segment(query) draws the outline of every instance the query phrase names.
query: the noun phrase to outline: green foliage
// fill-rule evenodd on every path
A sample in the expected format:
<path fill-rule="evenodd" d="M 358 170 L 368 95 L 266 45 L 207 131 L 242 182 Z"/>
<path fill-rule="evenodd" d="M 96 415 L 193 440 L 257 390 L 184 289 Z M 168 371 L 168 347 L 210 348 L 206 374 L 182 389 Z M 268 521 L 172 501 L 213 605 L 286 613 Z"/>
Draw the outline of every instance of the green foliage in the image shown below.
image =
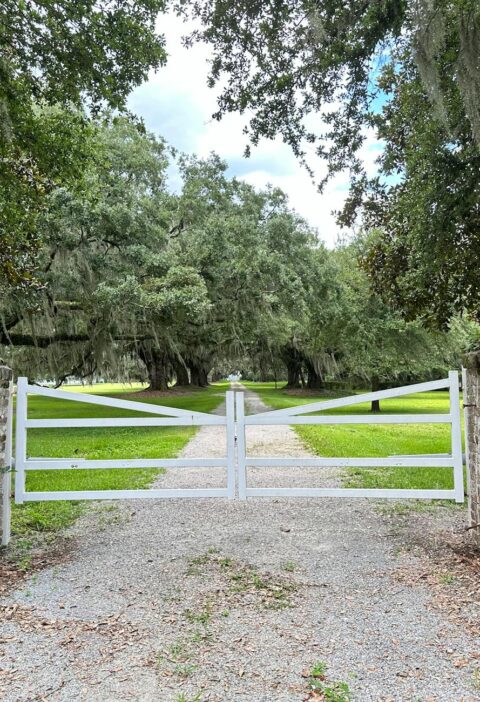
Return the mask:
<path fill-rule="evenodd" d="M 401 315 L 386 304 L 378 293 L 370 289 L 369 282 L 355 264 L 355 250 L 346 249 L 337 252 L 336 257 L 340 265 L 339 276 L 342 291 L 333 319 L 338 358 L 346 377 L 361 383 L 370 383 L 374 389 L 379 389 L 382 384 L 407 383 L 419 378 L 426 379 L 445 376 L 449 369 L 461 366 L 461 352 L 468 346 L 468 324 L 458 321 L 448 334 L 425 328 L 419 320 L 406 321 Z"/>
<path fill-rule="evenodd" d="M 407 2 L 395 0 L 368 3 L 358 0 L 352 2 L 305 0 L 268 3 L 178 0 L 179 11 L 201 21 L 201 29 L 193 32 L 190 42 L 205 41 L 213 54 L 209 84 L 220 86 L 221 92 L 218 103 L 217 119 L 230 112 L 246 113 L 247 108 L 252 114 L 247 127 L 253 145 L 262 137 L 272 138 L 279 133 L 299 157 L 304 158 L 307 143 L 317 143 L 319 154 L 327 158 L 330 173 L 342 170 L 347 162 L 358 168 L 355 156 L 364 139 L 363 127 L 368 118 L 368 107 L 372 99 L 371 64 L 381 53 L 383 47 L 398 38 L 405 22 Z M 312 127 L 313 121 L 307 118 L 316 112 L 315 124 L 321 123 L 322 130 Z"/>
<path fill-rule="evenodd" d="M 183 189 L 178 196 L 166 192 L 165 175 L 169 155 L 166 145 L 123 117 L 98 127 L 94 138 L 95 158 L 84 174 L 85 187 L 79 191 L 59 189 L 49 198 L 49 210 L 43 222 L 44 246 L 41 252 L 43 293 L 34 324 L 19 303 L 6 307 L 13 321 L 5 341 L 33 347 L 30 352 L 12 354 L 9 359 L 19 369 L 26 366 L 31 376 L 47 371 L 55 378 L 115 369 L 128 358 L 137 357 L 136 373 L 141 373 L 139 362 L 147 366 L 151 388 L 165 390 L 173 368 L 178 379 L 178 365 L 188 366 L 202 385 L 216 360 L 245 352 L 271 360 L 296 332 L 309 321 L 308 305 L 315 292 L 317 300 L 326 287 L 323 268 L 326 252 L 301 218 L 290 210 L 284 194 L 275 188 L 260 192 L 225 175 L 226 165 L 215 156 L 206 159 L 180 158 Z"/>
<path fill-rule="evenodd" d="M 311 277 L 303 276 L 305 313 L 297 322 L 281 354 L 288 370 L 288 383 L 290 387 L 298 387 L 302 384 L 314 389 L 322 387 L 326 378 L 343 379 L 358 385 L 370 384 L 376 390 L 384 384 L 412 382 L 417 379 L 441 377 L 450 368 L 459 366 L 462 351 L 469 345 L 466 325 L 460 322 L 447 334 L 426 329 L 419 321 L 406 322 L 399 313 L 391 309 L 378 294 L 370 289 L 368 278 L 357 266 L 355 247 L 343 247 L 326 257 L 313 250 L 310 266 Z"/>
<path fill-rule="evenodd" d="M 168 272 L 170 261 L 162 256 L 161 247 L 167 236 L 163 186 L 167 161 L 165 143 L 145 133 L 129 119 L 118 118 L 104 125 L 98 124 L 88 146 L 95 154 L 83 172 L 83 187 L 76 189 L 57 188 L 48 198 L 48 211 L 42 219 L 41 230 L 44 244 L 40 252 L 38 277 L 43 287 L 43 293 L 36 296 L 37 322 L 35 328 L 24 321 L 32 310 L 25 306 L 25 298 L 17 295 L 6 299 L 6 313 L 12 320 L 10 327 L 20 334 L 34 332 L 35 338 L 30 340 L 31 345 L 49 347 L 56 341 L 63 344 L 48 355 L 35 353 L 25 360 L 33 372 L 36 364 L 57 378 L 73 368 L 80 374 L 97 366 L 100 358 L 104 360 L 104 367 L 113 362 L 112 336 L 117 330 L 111 318 L 113 310 L 118 310 L 118 320 L 127 302 L 132 310 L 131 317 L 145 303 L 154 308 L 170 294 L 169 282 L 185 276 L 182 270 Z M 16 338 L 14 333 L 4 338 L 15 344 Z M 190 304 L 192 297 L 187 295 L 182 304 Z M 29 339 L 21 337 L 19 343 L 29 343 Z M 142 276 L 141 281 L 134 275 L 140 271 Z M 164 286 L 160 280 L 167 274 Z M 173 297 L 178 292 L 174 286 Z"/>
<path fill-rule="evenodd" d="M 45 205 L 45 194 L 60 184 L 74 186 L 88 156 L 83 147 L 88 138 L 89 121 L 84 112 L 85 103 L 94 112 L 106 105 L 121 109 L 130 90 L 145 78 L 150 68 L 160 66 L 166 58 L 162 38 L 156 35 L 154 26 L 157 13 L 164 8 L 164 0 L 144 0 L 134 3 L 93 3 L 82 0 L 41 1 L 7 0 L 0 7 L 0 291 L 35 287 L 35 258 L 39 243 L 37 221 Z"/>
<path fill-rule="evenodd" d="M 43 103 L 28 110 L 22 107 L 16 117 L 18 124 L 9 126 L 10 116 L 5 116 L 4 128 L 8 130 L 0 141 L 0 290 L 2 294 L 38 288 L 39 282 L 36 278 L 37 255 L 41 240 L 38 224 L 39 215 L 45 210 L 47 194 L 61 182 L 68 183 L 73 187 L 79 187 L 82 181 L 81 170 L 92 155 L 91 145 L 94 128 L 81 112 L 70 107 L 47 106 Z"/>
<path fill-rule="evenodd" d="M 445 327 L 457 313 L 468 311 L 478 319 L 480 304 L 480 280 L 476 263 L 480 240 L 480 194 L 478 186 L 480 175 L 480 151 L 469 127 L 455 90 L 448 100 L 450 126 L 445 124 L 432 109 L 419 78 L 412 76 L 412 68 L 405 59 L 406 66 L 401 70 L 386 70 L 381 81 L 392 97 L 376 120 L 380 137 L 385 140 L 386 146 L 381 162 L 383 172 L 397 182 L 387 188 L 374 181 L 366 185 L 364 193 L 365 223 L 370 230 L 364 241 L 361 260 L 375 289 L 389 305 L 401 311 L 407 319 L 422 317 L 432 325 Z"/>
<path fill-rule="evenodd" d="M 149 67 L 158 65 L 166 59 L 162 40 L 155 35 L 154 25 L 157 15 L 164 7 L 163 0 L 144 0 L 134 3 L 113 4 L 106 2 L 93 3 L 83 0 L 40 1 L 6 0 L 2 5 L 0 19 L 2 30 L 2 54 L 10 64 L 11 72 L 19 82 L 28 86 L 29 95 L 47 100 L 51 103 L 78 103 L 84 93 L 96 104 L 106 101 L 116 107 L 121 107 L 131 88 L 145 78 Z"/>
<path fill-rule="evenodd" d="M 370 286 L 366 275 L 355 263 L 361 245 L 328 252 L 305 222 L 289 208 L 285 195 L 278 188 L 257 192 L 251 186 L 226 176 L 226 164 L 213 154 L 207 159 L 179 157 L 182 188 L 178 195 L 167 191 L 166 174 L 172 155 L 165 142 L 144 131 L 129 118 L 121 117 L 96 123 L 84 148 L 92 155 L 83 171 L 82 183 L 76 188 L 58 188 L 48 196 L 48 211 L 42 219 L 39 280 L 42 286 L 33 301 L 20 294 L 5 296 L 2 303 L 5 326 L 0 329 L 0 342 L 14 346 L 4 355 L 17 371 L 36 379 L 102 376 L 143 379 L 147 373 L 151 389 L 166 391 L 170 383 L 206 385 L 208 374 L 214 367 L 228 373 L 233 365 L 259 368 L 259 374 L 287 372 L 290 387 L 320 388 L 327 377 L 374 385 L 439 376 L 449 367 L 456 366 L 469 338 L 464 324 L 459 322 L 449 334 L 432 332 L 394 312 Z"/>
<path fill-rule="evenodd" d="M 200 25 L 189 40 L 207 42 L 213 55 L 209 83 L 220 87 L 216 119 L 230 112 L 249 113 L 247 128 L 252 144 L 280 134 L 296 155 L 306 162 L 309 144 L 315 144 L 317 154 L 327 162 L 327 177 L 347 169 L 351 180 L 350 196 L 338 222 L 350 226 L 361 212 L 364 225 L 378 229 L 362 258 L 377 293 L 409 319 L 421 317 L 441 327 L 464 310 L 478 317 L 480 304 L 480 280 L 477 263 L 479 242 L 480 112 L 480 6 L 477 0 L 420 0 L 411 3 L 401 0 L 376 2 L 329 0 L 285 0 L 273 3 L 177 0 L 179 12 L 197 19 Z M 369 179 L 359 151 L 373 133 L 386 146 L 378 161 L 379 175 Z"/>

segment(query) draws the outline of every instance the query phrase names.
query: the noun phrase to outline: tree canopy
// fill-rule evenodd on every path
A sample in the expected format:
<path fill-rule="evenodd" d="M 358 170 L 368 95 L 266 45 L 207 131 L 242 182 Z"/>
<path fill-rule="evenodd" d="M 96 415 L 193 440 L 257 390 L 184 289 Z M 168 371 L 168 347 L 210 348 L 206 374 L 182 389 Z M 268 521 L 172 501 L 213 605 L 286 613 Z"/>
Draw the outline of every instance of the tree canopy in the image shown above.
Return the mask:
<path fill-rule="evenodd" d="M 166 60 L 163 39 L 155 34 L 155 18 L 164 7 L 162 0 L 117 3 L 70 0 L 43 1 L 5 0 L 0 9 L 0 291 L 10 286 L 27 287 L 35 284 L 35 256 L 38 246 L 37 216 L 44 205 L 44 195 L 60 184 L 74 185 L 89 156 L 83 147 L 91 127 L 84 108 L 94 112 L 105 107 L 122 108 L 131 89 L 145 78 L 150 67 L 159 67 Z"/>
<path fill-rule="evenodd" d="M 479 6 L 472 0 L 421 0 L 417 2 L 316 0 L 256 2 L 176 0 L 177 12 L 196 18 L 199 27 L 186 42 L 205 41 L 212 47 L 210 84 L 221 88 L 217 118 L 232 110 L 248 115 L 247 131 L 253 144 L 280 134 L 306 166 L 312 147 L 328 163 L 328 177 L 347 168 L 352 188 L 339 221 L 347 225 L 360 220 L 362 232 L 353 243 L 328 251 L 314 230 L 291 208 L 283 191 L 270 187 L 260 190 L 227 175 L 227 166 L 215 153 L 206 158 L 176 154 L 163 139 L 147 132 L 140 121 L 125 113 L 125 99 L 132 87 L 165 61 L 164 40 L 155 33 L 155 15 L 168 7 L 162 0 L 106 3 L 45 1 L 4 3 L 1 9 L 0 109 L 2 113 L 0 153 L 0 346 L 9 363 L 35 380 L 98 376 L 148 378 L 151 389 L 167 390 L 171 383 L 205 385 L 212 374 L 235 365 L 253 374 L 286 376 L 290 387 L 322 388 L 327 381 L 372 386 L 438 376 L 454 364 L 478 327 L 458 315 L 479 316 L 480 277 L 478 267 L 480 143 L 479 112 Z M 372 133 L 384 144 L 375 178 L 366 174 L 359 150 Z M 174 163 L 182 186 L 172 192 L 166 175 Z"/>
<path fill-rule="evenodd" d="M 480 6 L 477 0 L 419 0 L 415 2 L 387 0 L 341 2 L 337 0 L 313 0 L 269 2 L 241 2 L 178 0 L 178 11 L 201 22 L 186 42 L 204 41 L 212 47 L 210 83 L 220 88 L 216 119 L 231 111 L 245 114 L 251 143 L 280 134 L 307 166 L 311 144 L 328 165 L 328 176 L 347 169 L 351 178 L 351 196 L 338 221 L 349 226 L 358 218 L 377 234 L 371 236 L 363 261 L 376 290 L 408 318 L 419 315 L 440 326 L 465 310 L 478 315 L 480 280 L 477 262 L 478 237 L 480 132 Z M 360 148 L 372 133 L 387 146 L 376 178 L 367 178 L 360 156 Z"/>
<path fill-rule="evenodd" d="M 81 188 L 57 188 L 45 198 L 48 206 L 38 223 L 41 244 L 37 274 L 39 288 L 32 297 L 14 288 L 2 300 L 0 342 L 15 369 L 41 381 L 45 376 L 61 382 L 70 376 L 148 377 L 151 389 L 166 391 L 170 383 L 206 385 L 211 371 L 236 364 L 250 372 L 259 367 L 263 375 L 286 374 L 290 387 L 322 388 L 327 379 L 343 380 L 365 386 L 437 374 L 454 362 L 464 341 L 458 333 L 440 334 L 426 330 L 417 322 L 406 322 L 370 290 L 366 276 L 356 264 L 356 251 L 351 247 L 329 253 L 306 222 L 290 209 L 285 195 L 276 188 L 257 191 L 251 186 L 226 175 L 226 164 L 213 154 L 208 159 L 180 156 L 177 160 L 182 183 L 180 192 L 170 192 L 166 172 L 175 155 L 163 140 L 152 135 L 126 116 L 94 122 L 87 145 L 92 155 L 84 169 Z"/>
<path fill-rule="evenodd" d="M 347 211 L 358 196 L 363 199 L 364 228 L 366 232 L 361 260 L 377 292 L 394 308 L 402 311 L 407 318 L 421 317 L 429 324 L 444 326 L 459 312 L 468 311 L 478 320 L 480 312 L 480 279 L 477 254 L 480 250 L 480 150 L 456 94 L 449 102 L 452 114 L 456 110 L 453 134 L 432 109 L 422 85 L 406 57 L 403 69 L 384 71 L 382 82 L 393 96 L 377 120 L 379 137 L 386 141 L 381 161 L 382 172 L 392 180 L 387 184 L 378 178 L 362 184 L 361 193 L 353 193 Z"/>

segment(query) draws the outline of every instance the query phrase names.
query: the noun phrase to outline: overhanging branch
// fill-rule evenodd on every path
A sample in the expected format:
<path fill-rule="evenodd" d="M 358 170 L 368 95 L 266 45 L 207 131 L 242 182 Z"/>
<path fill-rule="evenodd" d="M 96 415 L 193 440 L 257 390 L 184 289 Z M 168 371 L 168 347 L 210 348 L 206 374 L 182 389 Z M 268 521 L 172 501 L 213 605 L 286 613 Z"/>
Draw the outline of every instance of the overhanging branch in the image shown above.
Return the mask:
<path fill-rule="evenodd" d="M 0 332 L 0 345 L 9 346 L 22 346 L 42 348 L 46 348 L 56 343 L 76 343 L 89 342 L 93 339 L 91 335 L 83 334 L 58 334 L 47 336 L 36 336 L 25 334 L 10 334 L 7 336 L 4 332 Z M 111 341 L 135 342 L 149 340 L 155 338 L 151 335 L 143 335 L 139 336 L 129 335 L 111 335 Z"/>

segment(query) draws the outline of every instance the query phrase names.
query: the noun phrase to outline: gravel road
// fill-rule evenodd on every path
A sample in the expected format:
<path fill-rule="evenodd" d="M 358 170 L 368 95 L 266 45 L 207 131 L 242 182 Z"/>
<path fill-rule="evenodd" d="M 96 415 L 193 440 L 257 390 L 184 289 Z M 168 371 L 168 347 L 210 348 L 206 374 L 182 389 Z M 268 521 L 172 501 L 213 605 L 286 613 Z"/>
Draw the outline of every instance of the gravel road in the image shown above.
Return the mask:
<path fill-rule="evenodd" d="M 474 673 L 480 642 L 428 609 L 429 593 L 425 586 L 400 583 L 393 575 L 396 566 L 395 537 L 371 501 L 334 499 L 260 498 L 243 502 L 224 500 L 146 500 L 96 504 L 70 531 L 75 547 L 69 562 L 35 574 L 1 602 L 0 649 L 1 653 L 0 698 L 5 702 L 194 702 L 298 702 L 323 698 L 310 696 L 306 674 L 318 660 L 326 661 L 328 681 L 341 680 L 349 685 L 353 702 L 473 702 L 480 699 Z M 292 429 L 285 427 L 251 427 L 246 437 L 250 454 L 310 455 Z M 183 452 L 186 457 L 223 455 L 223 427 L 202 427 Z M 318 484 L 318 470 L 251 470 L 252 483 Z M 218 485 L 218 471 L 196 469 L 171 472 L 158 480 L 162 486 Z M 247 406 L 251 412 L 265 409 L 257 396 L 247 391 Z M 337 484 L 341 475 L 330 470 L 322 484 Z"/>

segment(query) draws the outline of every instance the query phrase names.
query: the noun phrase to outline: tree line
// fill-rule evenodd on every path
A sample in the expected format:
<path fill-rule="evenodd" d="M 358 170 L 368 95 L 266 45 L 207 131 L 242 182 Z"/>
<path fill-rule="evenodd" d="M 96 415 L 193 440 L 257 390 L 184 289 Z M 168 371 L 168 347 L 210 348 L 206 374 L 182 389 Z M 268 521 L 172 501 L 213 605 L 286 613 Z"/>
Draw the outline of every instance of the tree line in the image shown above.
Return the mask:
<path fill-rule="evenodd" d="M 357 263 L 358 253 L 355 243 L 329 252 L 311 227 L 289 207 L 285 194 L 274 187 L 262 191 L 227 175 L 227 165 L 213 154 L 207 159 L 175 155 L 166 143 L 126 117 L 104 117 L 91 124 L 80 188 L 57 187 L 47 198 L 47 205 L 37 224 L 41 243 L 38 253 L 35 291 L 12 290 L 3 297 L 1 338 L 6 358 L 18 370 L 36 380 L 48 378 L 61 382 L 72 377 L 147 378 L 151 390 L 167 391 L 171 384 L 205 386 L 211 373 L 236 366 L 287 379 L 288 387 L 322 388 L 327 380 L 338 379 L 379 388 L 383 382 L 437 375 L 455 362 L 473 329 L 459 319 L 449 331 L 429 330 L 418 321 L 406 321 L 370 289 L 367 277 Z M 177 194 L 168 188 L 167 168 L 175 159 L 183 185 Z"/>

